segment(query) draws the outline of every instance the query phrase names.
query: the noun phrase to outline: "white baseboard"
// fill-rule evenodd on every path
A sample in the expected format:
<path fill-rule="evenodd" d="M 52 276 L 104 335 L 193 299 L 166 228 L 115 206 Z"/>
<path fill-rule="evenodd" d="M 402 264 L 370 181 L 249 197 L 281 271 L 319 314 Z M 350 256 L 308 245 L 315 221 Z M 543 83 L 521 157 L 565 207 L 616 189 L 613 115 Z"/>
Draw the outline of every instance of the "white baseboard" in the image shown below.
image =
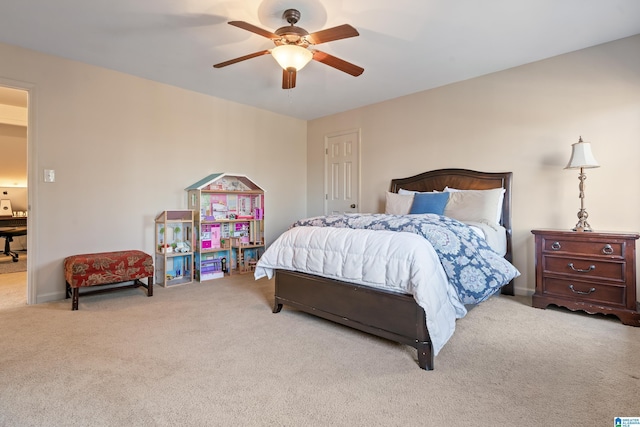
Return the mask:
<path fill-rule="evenodd" d="M 37 295 L 36 304 L 44 303 L 48 302 L 59 301 L 65 299 L 66 295 L 65 291 L 57 291 L 59 292 L 54 292 L 50 293 Z"/>

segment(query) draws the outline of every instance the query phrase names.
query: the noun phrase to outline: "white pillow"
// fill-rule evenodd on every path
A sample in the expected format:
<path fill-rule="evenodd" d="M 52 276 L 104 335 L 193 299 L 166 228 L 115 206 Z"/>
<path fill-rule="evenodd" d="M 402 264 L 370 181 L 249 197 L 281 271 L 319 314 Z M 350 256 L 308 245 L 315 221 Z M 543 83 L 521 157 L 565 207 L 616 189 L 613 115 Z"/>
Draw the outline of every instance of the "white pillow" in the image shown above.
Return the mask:
<path fill-rule="evenodd" d="M 403 195 L 390 192 L 386 192 L 386 197 L 385 214 L 402 215 L 408 215 L 411 209 L 413 201 L 413 194 L 405 194 Z"/>
<path fill-rule="evenodd" d="M 485 190 L 459 190 L 446 187 L 444 191 L 451 193 L 444 211 L 444 215 L 461 221 L 487 222 L 492 223 L 499 224 L 501 216 L 505 189 L 500 188 Z"/>
<path fill-rule="evenodd" d="M 397 194 L 402 195 L 412 195 L 416 193 L 416 191 L 405 190 L 405 189 L 400 188 Z"/>
<path fill-rule="evenodd" d="M 424 193 L 410 190 L 406 190 L 401 188 L 398 190 L 398 194 L 403 195 L 408 195 L 419 194 Z M 435 190 L 431 192 L 423 192 L 426 193 L 438 193 L 440 192 Z"/>

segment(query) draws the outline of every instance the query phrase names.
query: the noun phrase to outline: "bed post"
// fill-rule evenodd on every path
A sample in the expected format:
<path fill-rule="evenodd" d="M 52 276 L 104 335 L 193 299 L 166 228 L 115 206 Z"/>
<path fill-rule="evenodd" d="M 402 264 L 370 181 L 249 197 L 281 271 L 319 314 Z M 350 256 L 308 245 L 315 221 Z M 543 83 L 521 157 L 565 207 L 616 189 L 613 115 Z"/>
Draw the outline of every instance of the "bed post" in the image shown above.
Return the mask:
<path fill-rule="evenodd" d="M 434 355 L 432 346 L 430 342 L 419 342 L 417 344 L 418 364 L 421 369 L 428 370 L 434 370 Z"/>
<path fill-rule="evenodd" d="M 416 326 L 416 343 L 415 347 L 417 350 L 418 364 L 421 369 L 428 370 L 434 370 L 434 352 L 429 333 L 426 324 L 426 315 L 424 309 L 416 304 L 417 311 Z"/>

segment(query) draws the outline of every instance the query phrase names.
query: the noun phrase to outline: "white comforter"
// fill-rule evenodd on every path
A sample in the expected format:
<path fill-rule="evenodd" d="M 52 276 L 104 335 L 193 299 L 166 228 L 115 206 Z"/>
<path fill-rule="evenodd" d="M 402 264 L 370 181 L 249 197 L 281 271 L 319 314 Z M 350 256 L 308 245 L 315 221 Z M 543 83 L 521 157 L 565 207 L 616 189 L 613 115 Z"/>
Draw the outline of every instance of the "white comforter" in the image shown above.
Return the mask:
<path fill-rule="evenodd" d="M 425 310 L 427 323 L 434 351 L 436 355 L 453 334 L 456 320 L 467 314 L 464 305 L 459 301 L 455 289 L 449 282 L 434 249 L 427 240 L 417 234 L 379 230 L 350 229 L 323 227 L 294 227 L 281 235 L 267 250 L 258 262 L 254 275 L 256 279 L 264 277 L 272 278 L 275 269 L 293 270 L 335 279 L 413 295 L 418 304 Z"/>

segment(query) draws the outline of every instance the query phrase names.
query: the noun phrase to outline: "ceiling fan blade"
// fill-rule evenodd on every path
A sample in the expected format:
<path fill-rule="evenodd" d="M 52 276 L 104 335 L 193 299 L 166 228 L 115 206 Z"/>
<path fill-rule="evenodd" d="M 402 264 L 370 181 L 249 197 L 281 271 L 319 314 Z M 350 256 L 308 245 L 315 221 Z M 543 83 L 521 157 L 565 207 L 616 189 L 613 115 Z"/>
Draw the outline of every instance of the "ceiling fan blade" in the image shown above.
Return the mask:
<path fill-rule="evenodd" d="M 296 85 L 296 81 L 297 73 L 295 68 L 290 68 L 286 70 L 283 69 L 282 89 L 291 89 L 295 87 Z"/>
<path fill-rule="evenodd" d="M 220 68 L 240 62 L 246 60 L 267 54 L 271 53 L 270 52 L 269 50 L 263 50 L 265 51 L 261 51 L 253 53 L 240 57 L 233 59 L 220 63 L 213 65 L 214 68 Z"/>
<path fill-rule="evenodd" d="M 319 31 L 308 35 L 307 40 L 315 45 L 332 41 L 342 39 L 358 36 L 359 34 L 355 28 L 347 24 Z"/>
<path fill-rule="evenodd" d="M 314 49 L 313 54 L 313 60 L 323 63 L 353 76 L 357 76 L 361 75 L 364 71 L 364 69 L 358 66 L 326 53 Z"/>
<path fill-rule="evenodd" d="M 276 34 L 251 24 L 244 21 L 229 21 L 228 24 L 254 33 L 270 39 L 279 39 L 280 37 Z"/>

